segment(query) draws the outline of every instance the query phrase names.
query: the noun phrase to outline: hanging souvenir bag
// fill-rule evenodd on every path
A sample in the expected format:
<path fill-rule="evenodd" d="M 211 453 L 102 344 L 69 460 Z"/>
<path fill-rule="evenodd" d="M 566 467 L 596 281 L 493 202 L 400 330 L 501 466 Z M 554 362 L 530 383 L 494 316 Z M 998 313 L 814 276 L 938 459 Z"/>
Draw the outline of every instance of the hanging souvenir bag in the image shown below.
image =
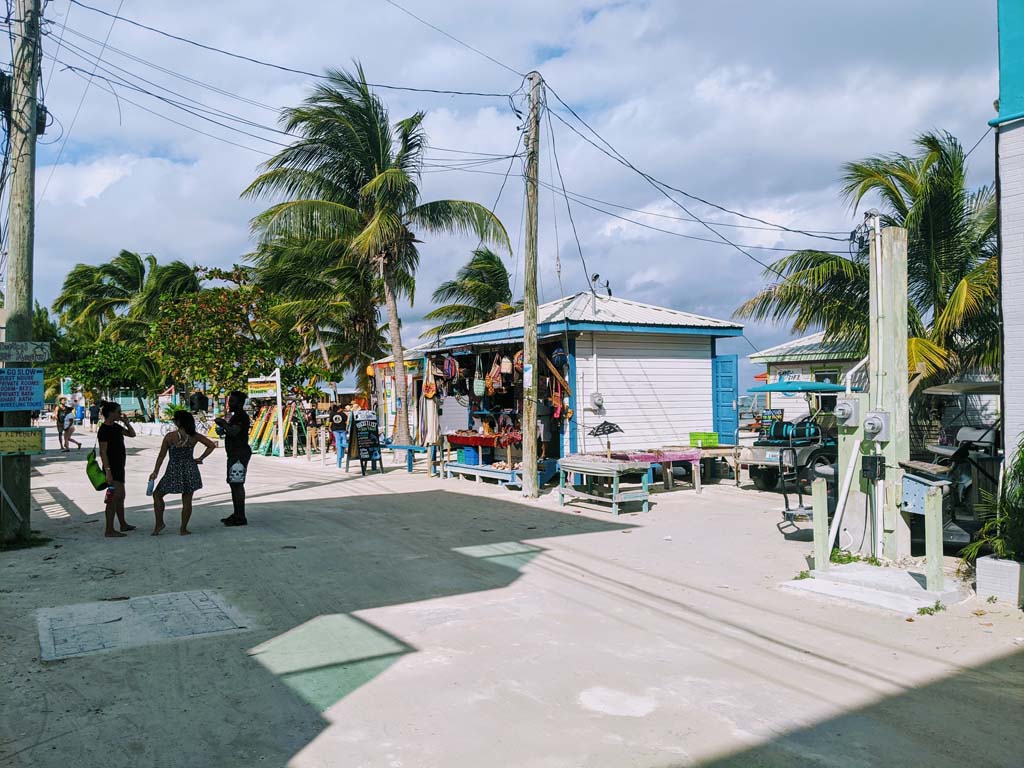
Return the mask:
<path fill-rule="evenodd" d="M 444 359 L 443 368 L 443 373 L 444 377 L 450 380 L 454 380 L 458 378 L 459 374 L 459 368 L 457 360 L 453 356 L 449 355 Z"/>
<path fill-rule="evenodd" d="M 482 360 L 480 356 L 477 356 L 473 386 L 473 394 L 477 397 L 482 397 L 486 392 L 487 388 L 483 373 Z"/>
<path fill-rule="evenodd" d="M 427 399 L 433 399 L 437 392 L 436 383 L 435 385 L 433 365 L 428 366 L 423 385 L 422 390 L 423 397 Z"/>
<path fill-rule="evenodd" d="M 501 374 L 506 375 L 512 374 L 513 370 L 513 360 L 506 354 L 501 357 L 500 364 L 500 370 Z"/>
<path fill-rule="evenodd" d="M 488 375 L 488 382 L 492 390 L 500 392 L 504 391 L 503 382 L 501 376 L 500 356 L 496 354 Z"/>
<path fill-rule="evenodd" d="M 556 383 L 552 396 L 553 416 L 556 419 L 561 418 L 562 404 L 562 395 L 561 386 Z"/>
<path fill-rule="evenodd" d="M 556 347 L 552 353 L 551 358 L 553 365 L 561 371 L 567 363 L 567 355 L 562 347 Z"/>

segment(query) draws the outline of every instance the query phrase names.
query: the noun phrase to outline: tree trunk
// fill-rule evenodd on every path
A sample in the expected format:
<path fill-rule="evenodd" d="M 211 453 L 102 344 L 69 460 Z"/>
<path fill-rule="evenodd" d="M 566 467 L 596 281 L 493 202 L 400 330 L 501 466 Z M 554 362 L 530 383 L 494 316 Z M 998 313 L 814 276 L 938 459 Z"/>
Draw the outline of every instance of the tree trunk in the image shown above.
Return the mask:
<path fill-rule="evenodd" d="M 141 389 L 136 389 L 135 394 L 137 401 L 140 407 L 141 413 L 144 421 L 149 421 L 148 413 L 148 409 L 146 404 L 144 400 L 144 395 Z"/>
<path fill-rule="evenodd" d="M 405 371 L 404 356 L 400 330 L 400 322 L 393 280 L 393 276 L 385 268 L 383 279 L 386 309 L 388 317 L 389 333 L 395 367 L 396 416 L 395 431 L 393 437 L 395 443 L 409 445 L 411 441 L 409 430 L 408 409 L 408 391 Z"/>

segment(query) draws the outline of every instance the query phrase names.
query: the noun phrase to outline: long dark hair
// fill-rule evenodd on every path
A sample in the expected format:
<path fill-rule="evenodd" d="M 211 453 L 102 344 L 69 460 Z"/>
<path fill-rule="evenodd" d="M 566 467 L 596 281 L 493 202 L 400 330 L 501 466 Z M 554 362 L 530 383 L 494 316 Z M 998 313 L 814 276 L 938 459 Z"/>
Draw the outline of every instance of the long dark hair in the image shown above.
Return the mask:
<path fill-rule="evenodd" d="M 174 423 L 190 437 L 194 437 L 197 433 L 195 420 L 191 412 L 180 410 L 174 413 L 173 419 Z"/>
<path fill-rule="evenodd" d="M 114 401 L 106 401 L 101 404 L 101 414 L 104 419 L 120 410 L 120 404 Z"/>

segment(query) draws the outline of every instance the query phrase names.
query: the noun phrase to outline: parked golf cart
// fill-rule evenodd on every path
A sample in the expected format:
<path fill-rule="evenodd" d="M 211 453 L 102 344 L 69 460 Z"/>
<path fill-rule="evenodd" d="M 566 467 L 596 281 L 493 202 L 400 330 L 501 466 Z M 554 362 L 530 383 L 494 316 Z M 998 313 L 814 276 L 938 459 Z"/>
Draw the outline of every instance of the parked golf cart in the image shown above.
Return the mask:
<path fill-rule="evenodd" d="M 839 456 L 835 417 L 822 409 L 820 397 L 845 392 L 845 386 L 823 382 L 799 381 L 782 381 L 749 388 L 749 393 L 803 394 L 808 403 L 809 415 L 793 422 L 783 420 L 783 409 L 763 409 L 760 430 L 752 445 L 740 447 L 739 464 L 748 469 L 752 481 L 759 490 L 775 490 L 783 483 L 794 483 L 810 482 L 816 475 L 817 468 L 832 466 Z"/>

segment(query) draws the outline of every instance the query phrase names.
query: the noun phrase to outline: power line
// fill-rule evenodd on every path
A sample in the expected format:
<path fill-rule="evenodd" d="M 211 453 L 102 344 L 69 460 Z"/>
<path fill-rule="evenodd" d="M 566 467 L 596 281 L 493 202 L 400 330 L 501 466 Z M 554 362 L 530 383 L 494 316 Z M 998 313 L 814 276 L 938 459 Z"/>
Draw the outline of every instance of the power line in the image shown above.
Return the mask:
<path fill-rule="evenodd" d="M 76 0 L 69 0 L 72 4 L 145 30 L 195 47 L 254 64 L 290 73 L 311 77 L 317 79 L 324 79 L 326 75 L 263 60 L 210 45 L 145 24 L 130 18 L 119 15 L 119 11 L 113 14 L 107 11 Z M 367 83 L 368 86 L 382 89 L 426 93 L 494 98 L 507 98 L 509 93 L 469 91 L 400 86 L 377 83 Z"/>
<path fill-rule="evenodd" d="M 978 140 L 966 154 L 965 153 L 964 159 L 966 160 L 978 147 L 982 142 L 989 134 L 993 130 L 992 126 L 988 126 L 986 130 Z"/>
<path fill-rule="evenodd" d="M 389 4 L 407 15 L 471 51 L 485 58 L 495 64 L 520 77 L 525 78 L 526 74 L 519 71 L 493 57 L 481 50 L 465 42 L 439 27 L 417 15 L 393 0 L 384 0 Z"/>
<path fill-rule="evenodd" d="M 590 285 L 591 274 L 588 268 L 585 260 L 568 196 L 565 192 L 564 179 L 560 167 L 557 151 L 557 147 L 554 133 L 550 118 L 550 109 L 547 108 L 546 95 L 545 93 L 544 108 L 546 113 L 550 139 L 551 150 L 559 181 L 566 204 L 566 208 L 583 269 L 584 273 L 585 285 Z"/>
<path fill-rule="evenodd" d="M 37 203 L 40 204 L 45 197 L 49 185 L 69 140 L 92 82 L 92 76 L 90 76 L 83 91 L 72 120 L 61 144 L 56 158 L 50 169 Z M 116 23 L 117 15 L 115 14 L 108 29 L 107 34 L 97 58 L 97 67 Z M 119 0 L 118 14 L 123 6 L 125 0 Z M 92 73 L 95 73 L 95 66 Z"/>
<path fill-rule="evenodd" d="M 708 206 L 739 217 L 761 223 L 780 230 L 807 235 L 807 236 L 846 242 L 849 237 L 831 237 L 821 234 L 813 234 L 816 231 L 793 228 L 739 212 L 710 201 L 662 181 L 639 169 L 617 150 L 593 128 L 549 86 L 550 91 L 561 105 L 567 110 L 591 133 L 609 149 L 606 149 L 587 137 L 555 112 L 555 117 L 581 138 L 612 159 L 639 174 L 657 187 L 663 187 Z M 832 234 L 842 234 L 835 230 Z M 703 220 L 697 219 L 703 224 Z"/>

